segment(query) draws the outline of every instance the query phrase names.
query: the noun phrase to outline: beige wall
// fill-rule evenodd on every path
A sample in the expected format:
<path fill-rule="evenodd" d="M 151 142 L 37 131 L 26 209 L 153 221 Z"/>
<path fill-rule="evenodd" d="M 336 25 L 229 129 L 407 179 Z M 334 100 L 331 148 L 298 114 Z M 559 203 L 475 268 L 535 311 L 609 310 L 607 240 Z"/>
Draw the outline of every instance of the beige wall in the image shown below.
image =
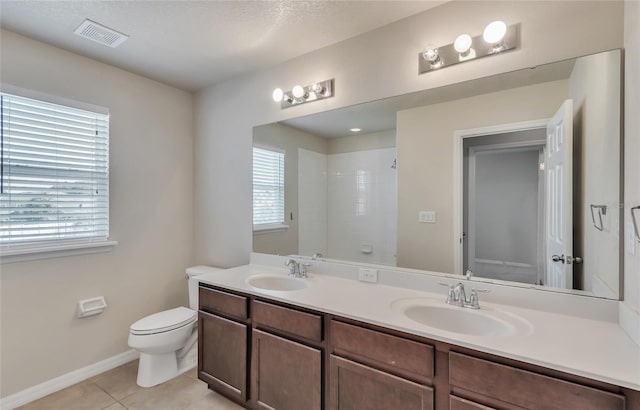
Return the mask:
<path fill-rule="evenodd" d="M 427 89 L 619 47 L 623 46 L 623 4 L 619 2 L 531 1 L 493 2 L 485 1 L 451 2 L 376 30 L 308 54 L 267 70 L 228 81 L 205 89 L 195 95 L 195 175 L 196 255 L 198 263 L 222 266 L 233 266 L 247 263 L 252 245 L 251 212 L 251 146 L 253 126 L 420 90 Z M 417 54 L 427 43 L 448 44 L 461 32 L 481 33 L 485 25 L 498 17 L 521 25 L 519 49 L 497 57 L 483 59 L 417 76 Z M 288 88 L 297 83 L 307 83 L 335 77 L 336 97 L 282 110 L 270 100 L 271 92 L 276 87 Z M 229 172 L 237 177 L 228 179 Z"/>
<path fill-rule="evenodd" d="M 253 144 L 265 148 L 275 148 L 285 151 L 285 224 L 289 226 L 288 230 L 273 232 L 253 232 L 253 248 L 254 252 L 284 255 L 298 254 L 298 221 L 299 217 L 298 206 L 298 149 L 301 148 L 325 154 L 327 150 L 327 140 L 312 134 L 281 124 L 269 124 L 253 128 Z M 293 219 L 290 218 L 293 213 Z"/>
<path fill-rule="evenodd" d="M 1 265 L 1 396 L 5 396 L 126 351 L 129 326 L 136 320 L 148 314 L 187 303 L 184 269 L 192 264 L 193 232 L 193 165 L 192 96 L 188 93 L 124 71 L 6 31 L 1 31 L 1 77 L 2 83 L 109 108 L 110 112 L 110 237 L 119 242 L 111 252 Z M 105 296 L 108 306 L 103 314 L 83 319 L 75 318 L 76 301 L 100 295 Z"/>
<path fill-rule="evenodd" d="M 461 99 L 449 102 L 400 111 L 397 116 L 398 192 L 398 266 L 450 273 L 454 271 L 453 240 L 453 174 L 453 161 L 454 131 L 492 126 L 510 123 L 550 118 L 567 97 L 567 81 L 562 80 Z M 418 223 L 418 212 L 427 210 L 435 211 L 437 224 Z"/>
<path fill-rule="evenodd" d="M 625 185 L 624 214 L 626 231 L 632 229 L 630 225 L 630 208 L 640 205 L 640 124 L 640 64 L 640 3 L 636 1 L 625 1 L 625 8 L 625 120 Z M 625 252 L 624 257 L 624 305 L 621 310 L 621 320 L 624 317 L 627 330 L 637 343 L 640 344 L 640 243 L 636 241 L 635 246 L 635 255 Z M 636 210 L 636 216 L 640 218 L 640 212 Z M 626 239 L 633 240 L 627 236 Z"/>
<path fill-rule="evenodd" d="M 328 154 L 335 154 L 385 148 L 392 148 L 396 146 L 395 137 L 395 130 L 380 131 L 380 132 L 351 135 L 339 138 L 333 138 L 328 140 Z"/>
<path fill-rule="evenodd" d="M 574 233 L 576 254 L 586 259 L 582 266 L 583 272 L 583 289 L 592 291 L 600 296 L 617 298 L 620 293 L 619 282 L 620 234 L 620 148 L 621 116 L 619 103 L 621 99 L 620 88 L 621 78 L 620 57 L 618 53 L 608 53 L 589 56 L 577 60 L 569 80 L 569 97 L 573 99 L 574 117 L 574 156 L 582 159 L 574 164 L 574 175 L 581 177 L 574 179 L 574 189 L 582 199 L 578 204 L 574 203 L 574 227 L 578 228 Z M 599 231 L 593 226 L 590 205 L 607 205 L 606 214 L 603 218 L 603 230 Z"/>

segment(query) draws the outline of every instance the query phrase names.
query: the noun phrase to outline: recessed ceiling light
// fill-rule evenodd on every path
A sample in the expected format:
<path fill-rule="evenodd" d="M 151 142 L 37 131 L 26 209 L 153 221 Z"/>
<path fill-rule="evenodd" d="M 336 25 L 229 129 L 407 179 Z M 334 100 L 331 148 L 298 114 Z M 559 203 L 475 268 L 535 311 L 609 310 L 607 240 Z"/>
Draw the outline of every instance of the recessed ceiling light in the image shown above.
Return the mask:
<path fill-rule="evenodd" d="M 359 128 L 351 128 L 350 131 L 353 132 L 359 132 L 362 130 Z"/>

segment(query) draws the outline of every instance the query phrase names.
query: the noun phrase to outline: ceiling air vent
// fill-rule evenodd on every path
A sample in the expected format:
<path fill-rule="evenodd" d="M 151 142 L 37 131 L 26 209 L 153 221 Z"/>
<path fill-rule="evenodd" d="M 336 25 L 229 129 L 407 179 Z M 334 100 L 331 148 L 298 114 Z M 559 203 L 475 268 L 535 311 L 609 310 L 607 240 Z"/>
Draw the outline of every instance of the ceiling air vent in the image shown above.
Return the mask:
<path fill-rule="evenodd" d="M 80 36 L 107 46 L 114 48 L 118 46 L 128 39 L 128 35 L 118 32 L 112 29 L 88 19 L 84 19 L 86 20 L 73 32 Z"/>

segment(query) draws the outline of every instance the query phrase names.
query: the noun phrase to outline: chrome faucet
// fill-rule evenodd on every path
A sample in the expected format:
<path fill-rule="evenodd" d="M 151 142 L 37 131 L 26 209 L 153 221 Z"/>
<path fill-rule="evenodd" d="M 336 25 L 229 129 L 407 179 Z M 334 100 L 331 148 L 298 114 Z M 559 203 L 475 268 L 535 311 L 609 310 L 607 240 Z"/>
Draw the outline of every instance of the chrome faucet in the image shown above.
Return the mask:
<path fill-rule="evenodd" d="M 285 265 L 289 267 L 289 276 L 300 278 L 308 278 L 307 272 L 307 268 L 312 265 L 310 264 L 302 263 L 295 260 L 295 259 L 290 258 L 286 260 Z"/>
<path fill-rule="evenodd" d="M 485 293 L 490 291 L 487 289 L 483 289 L 477 290 L 474 288 L 472 288 L 469 298 L 467 300 L 464 284 L 460 282 L 456 284 L 452 284 L 442 283 L 439 284 L 449 287 L 447 296 L 446 303 L 454 305 L 461 307 L 475 309 L 480 309 L 478 294 L 479 291 Z"/>

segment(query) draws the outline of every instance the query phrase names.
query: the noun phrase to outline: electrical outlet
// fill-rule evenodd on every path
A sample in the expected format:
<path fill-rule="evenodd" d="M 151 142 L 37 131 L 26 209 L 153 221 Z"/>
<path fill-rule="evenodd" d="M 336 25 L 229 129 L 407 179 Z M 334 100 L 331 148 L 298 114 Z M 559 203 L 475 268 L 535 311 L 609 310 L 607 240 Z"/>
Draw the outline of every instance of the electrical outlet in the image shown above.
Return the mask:
<path fill-rule="evenodd" d="M 378 273 L 377 269 L 361 268 L 359 270 L 359 281 L 364 282 L 377 283 L 378 281 Z"/>
<path fill-rule="evenodd" d="M 436 221 L 436 215 L 435 211 L 420 211 L 419 214 L 419 222 L 422 223 L 435 223 Z"/>

